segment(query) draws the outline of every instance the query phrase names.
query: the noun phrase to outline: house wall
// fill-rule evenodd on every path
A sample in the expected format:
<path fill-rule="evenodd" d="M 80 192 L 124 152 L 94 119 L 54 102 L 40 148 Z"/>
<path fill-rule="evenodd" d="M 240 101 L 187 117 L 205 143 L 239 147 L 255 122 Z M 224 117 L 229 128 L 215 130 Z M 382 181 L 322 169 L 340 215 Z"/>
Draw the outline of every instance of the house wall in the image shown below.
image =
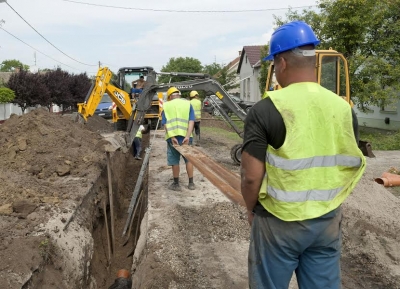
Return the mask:
<path fill-rule="evenodd" d="M 260 92 L 258 86 L 258 74 L 259 68 L 255 68 L 251 67 L 250 63 L 245 54 L 243 61 L 241 65 L 240 76 L 241 81 L 240 82 L 240 98 L 247 101 L 252 101 L 256 102 L 256 101 L 260 100 Z"/>
<path fill-rule="evenodd" d="M 400 102 L 397 102 L 397 104 L 385 108 L 385 111 L 381 110 L 381 108 L 375 106 L 371 107 L 369 112 L 363 112 L 358 109 L 354 105 L 354 111 L 356 112 L 358 120 L 360 126 L 390 130 L 400 130 Z M 389 122 L 390 123 L 385 123 L 385 119 Z"/>
<path fill-rule="evenodd" d="M 236 75 L 235 79 L 235 83 L 239 84 L 240 82 L 240 77 L 238 73 L 237 75 L 237 72 L 239 61 L 237 63 L 232 66 L 228 69 L 228 74 L 230 73 L 234 73 Z M 228 92 L 231 94 L 240 96 L 240 86 L 236 87 L 238 88 L 230 89 Z"/>

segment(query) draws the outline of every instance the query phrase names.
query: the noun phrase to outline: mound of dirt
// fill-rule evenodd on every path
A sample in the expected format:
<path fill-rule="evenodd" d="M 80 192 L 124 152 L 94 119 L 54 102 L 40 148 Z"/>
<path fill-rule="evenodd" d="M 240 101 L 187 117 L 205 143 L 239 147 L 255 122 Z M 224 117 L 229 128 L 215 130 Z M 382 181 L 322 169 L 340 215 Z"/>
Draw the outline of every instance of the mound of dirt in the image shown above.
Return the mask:
<path fill-rule="evenodd" d="M 107 142 L 102 139 L 101 135 L 88 129 L 94 127 L 76 123 L 69 118 L 50 113 L 44 109 L 37 109 L 22 116 L 14 115 L 0 127 L 0 184 L 0 207 L 3 208 L 2 213 L 10 212 L 10 206 L 14 207 L 13 202 L 29 199 L 32 203 L 47 202 L 57 202 L 61 199 L 75 198 L 73 191 L 67 181 L 73 179 L 85 187 L 87 179 L 92 179 L 105 166 L 105 155 L 102 151 L 104 146 Z"/>
<path fill-rule="evenodd" d="M 84 126 L 88 129 L 94 132 L 103 133 L 110 133 L 114 131 L 114 127 L 112 123 L 101 117 L 96 115 L 95 115 L 91 117 L 90 117 Z"/>

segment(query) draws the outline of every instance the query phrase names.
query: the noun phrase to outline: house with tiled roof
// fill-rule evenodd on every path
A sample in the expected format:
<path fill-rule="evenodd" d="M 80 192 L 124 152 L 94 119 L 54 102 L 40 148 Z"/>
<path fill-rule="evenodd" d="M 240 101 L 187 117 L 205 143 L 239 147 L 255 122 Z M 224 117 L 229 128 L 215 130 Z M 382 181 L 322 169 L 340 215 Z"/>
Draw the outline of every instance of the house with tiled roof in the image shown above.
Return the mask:
<path fill-rule="evenodd" d="M 261 94 L 259 88 L 259 81 L 258 81 L 261 65 L 261 50 L 263 46 L 258 45 L 256 46 L 244 46 L 241 53 L 240 58 L 238 65 L 237 70 L 240 80 L 240 98 L 247 101 L 251 101 L 256 102 L 261 99 Z"/>

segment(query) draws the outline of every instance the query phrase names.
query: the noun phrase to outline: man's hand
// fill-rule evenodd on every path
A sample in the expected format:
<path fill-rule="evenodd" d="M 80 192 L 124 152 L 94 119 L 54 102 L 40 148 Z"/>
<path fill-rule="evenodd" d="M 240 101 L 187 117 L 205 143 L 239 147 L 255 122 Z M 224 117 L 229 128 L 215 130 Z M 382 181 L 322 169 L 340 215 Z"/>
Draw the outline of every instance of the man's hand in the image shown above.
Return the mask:
<path fill-rule="evenodd" d="M 189 144 L 189 138 L 187 137 L 186 136 L 182 142 L 182 145 Z"/>
<path fill-rule="evenodd" d="M 172 144 L 175 145 L 179 145 L 179 143 L 175 137 L 172 137 L 171 141 L 172 139 Z"/>

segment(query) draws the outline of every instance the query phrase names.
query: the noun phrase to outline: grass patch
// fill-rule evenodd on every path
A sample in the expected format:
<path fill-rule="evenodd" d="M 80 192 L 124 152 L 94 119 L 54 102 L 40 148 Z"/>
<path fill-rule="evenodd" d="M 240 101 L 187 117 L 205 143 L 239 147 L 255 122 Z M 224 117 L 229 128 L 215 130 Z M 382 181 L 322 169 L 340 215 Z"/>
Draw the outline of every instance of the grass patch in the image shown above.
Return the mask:
<path fill-rule="evenodd" d="M 360 133 L 360 140 L 367 141 L 372 145 L 372 150 L 400 150 L 400 131 L 390 131 L 375 129 L 370 128 L 360 127 L 359 131 Z"/>
<path fill-rule="evenodd" d="M 207 133 L 208 134 L 215 135 L 219 137 L 224 137 L 234 141 L 242 142 L 242 140 L 236 132 L 231 132 L 221 128 L 211 127 L 202 126 L 201 129 L 201 131 L 203 131 Z"/>

